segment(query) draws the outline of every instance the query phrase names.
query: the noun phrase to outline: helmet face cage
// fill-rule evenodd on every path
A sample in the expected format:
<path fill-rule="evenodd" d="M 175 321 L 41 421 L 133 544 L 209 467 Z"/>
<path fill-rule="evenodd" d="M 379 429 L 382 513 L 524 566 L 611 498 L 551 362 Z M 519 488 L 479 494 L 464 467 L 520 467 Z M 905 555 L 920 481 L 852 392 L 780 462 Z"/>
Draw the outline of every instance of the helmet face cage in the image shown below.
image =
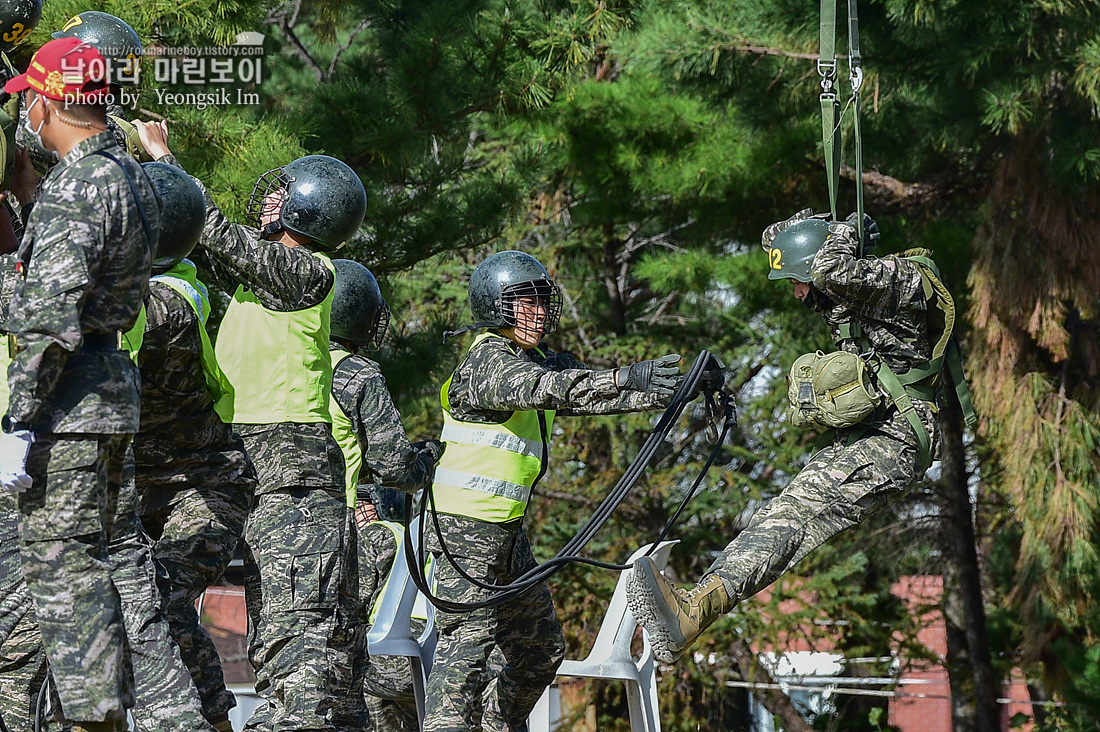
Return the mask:
<path fill-rule="evenodd" d="M 373 351 L 379 350 L 387 334 L 391 316 L 391 312 L 387 303 L 383 301 L 377 315 L 373 331 L 369 340 L 365 345 L 366 350 Z"/>
<path fill-rule="evenodd" d="M 250 222 L 257 228 L 263 228 L 267 225 L 278 221 L 281 215 L 282 206 L 288 198 L 287 191 L 292 179 L 285 174 L 284 168 L 280 167 L 266 172 L 257 180 L 250 195 L 246 210 L 246 214 Z M 277 210 L 274 201 L 278 201 Z"/>
<path fill-rule="evenodd" d="M 562 311 L 562 298 L 560 290 L 552 280 L 536 280 L 514 284 L 503 289 L 501 299 L 501 312 L 504 325 L 530 331 L 541 331 L 544 336 L 556 331 Z M 520 300 L 527 300 L 529 304 L 515 305 Z"/>

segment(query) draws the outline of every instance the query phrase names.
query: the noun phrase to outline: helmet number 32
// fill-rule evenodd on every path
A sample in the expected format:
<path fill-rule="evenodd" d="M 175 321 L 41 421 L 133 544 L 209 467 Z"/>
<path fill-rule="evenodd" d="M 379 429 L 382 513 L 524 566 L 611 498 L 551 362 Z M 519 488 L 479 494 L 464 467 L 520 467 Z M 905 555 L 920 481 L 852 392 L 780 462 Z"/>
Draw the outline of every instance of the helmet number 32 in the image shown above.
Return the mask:
<path fill-rule="evenodd" d="M 771 248 L 769 251 L 769 257 L 770 267 L 773 269 L 778 270 L 782 268 L 782 250 L 775 248 Z"/>
<path fill-rule="evenodd" d="M 20 44 L 31 32 L 33 28 L 24 26 L 22 22 L 15 22 L 12 26 L 11 30 L 2 35 L 3 41 L 15 45 Z"/>

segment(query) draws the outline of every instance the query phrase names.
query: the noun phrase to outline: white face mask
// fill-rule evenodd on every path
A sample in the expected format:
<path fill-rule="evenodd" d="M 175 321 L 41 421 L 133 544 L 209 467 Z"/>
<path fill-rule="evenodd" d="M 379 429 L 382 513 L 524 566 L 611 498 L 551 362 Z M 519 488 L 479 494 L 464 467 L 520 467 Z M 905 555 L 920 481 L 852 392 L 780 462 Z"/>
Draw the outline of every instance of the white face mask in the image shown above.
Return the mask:
<path fill-rule="evenodd" d="M 44 125 L 45 119 L 43 118 L 39 125 L 37 130 L 32 129 L 30 117 L 29 113 L 39 101 L 42 98 L 36 94 L 35 98 L 27 108 L 26 113 L 26 118 L 23 124 L 25 131 L 33 137 L 38 142 L 39 146 L 42 146 L 42 141 L 40 135 L 40 131 Z"/>

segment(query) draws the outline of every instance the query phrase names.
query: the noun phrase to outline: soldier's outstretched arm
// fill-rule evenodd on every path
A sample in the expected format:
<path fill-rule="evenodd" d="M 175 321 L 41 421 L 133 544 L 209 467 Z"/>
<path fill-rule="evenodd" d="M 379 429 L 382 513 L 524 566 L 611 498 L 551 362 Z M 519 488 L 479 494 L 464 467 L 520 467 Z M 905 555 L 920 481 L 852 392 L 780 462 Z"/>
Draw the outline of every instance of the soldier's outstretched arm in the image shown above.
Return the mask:
<path fill-rule="evenodd" d="M 832 299 L 859 314 L 876 319 L 893 317 L 905 303 L 923 302 L 921 278 L 917 267 L 905 259 L 894 256 L 861 258 L 857 256 L 858 236 L 854 228 L 844 223 L 833 223 L 830 228 L 831 233 L 814 258 L 811 269 L 812 285 Z"/>
<path fill-rule="evenodd" d="M 632 390 L 621 390 L 615 383 L 615 369 L 601 370 L 579 369 L 551 370 L 524 357 L 517 357 L 512 344 L 504 338 L 491 338 L 483 341 L 470 351 L 452 382 L 450 397 L 453 408 L 460 404 L 479 411 L 517 411 L 552 409 L 562 414 L 609 414 L 661 407 L 668 402 L 668 397 Z M 476 385 L 468 386 L 464 374 L 478 374 Z"/>
<path fill-rule="evenodd" d="M 19 351 L 13 358 L 9 370 L 10 398 L 8 413 L 13 421 L 35 424 L 45 403 L 54 391 L 68 359 L 82 344 L 81 308 L 92 286 L 88 274 L 100 265 L 87 260 L 89 252 L 104 250 L 98 227 L 91 222 L 101 219 L 89 212 L 106 211 L 106 205 L 96 187 L 77 179 L 64 181 L 64 194 L 45 197 L 37 204 L 39 221 L 29 258 L 24 263 L 24 280 L 13 298 L 9 320 L 9 331 L 20 334 Z"/>

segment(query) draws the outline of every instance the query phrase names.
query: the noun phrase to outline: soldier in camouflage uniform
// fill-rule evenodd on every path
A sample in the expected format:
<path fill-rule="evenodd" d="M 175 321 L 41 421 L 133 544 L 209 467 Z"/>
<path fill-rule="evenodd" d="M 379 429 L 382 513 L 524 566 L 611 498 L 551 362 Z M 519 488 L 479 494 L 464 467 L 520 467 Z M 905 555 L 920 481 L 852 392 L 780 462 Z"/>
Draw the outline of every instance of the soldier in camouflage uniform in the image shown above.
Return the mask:
<path fill-rule="evenodd" d="M 104 63 L 97 50 L 72 38 L 48 42 L 36 53 L 29 72 L 6 83 L 7 93 L 28 90 L 28 119 L 47 146 L 57 151 L 62 160 L 45 179 L 18 253 L 21 276 L 12 299 L 9 326 L 19 345 L 9 369 L 10 402 L 5 420 L 5 432 L 29 431 L 35 439 L 27 454 L 26 471 L 34 482 L 19 498 L 22 566 L 64 716 L 78 729 L 113 730 L 134 700 L 118 593 L 112 581 L 107 546 L 112 539 L 125 451 L 138 426 L 140 409 L 138 369 L 118 346 L 121 333 L 133 326 L 146 291 L 160 211 L 148 179 L 107 133 L 104 110 L 93 102 L 107 87 L 91 79 L 92 63 Z M 79 92 L 91 103 L 63 108 L 64 95 Z M 71 72 L 74 63 L 82 64 L 83 76 Z M 69 74 L 61 75 L 63 57 Z"/>
<path fill-rule="evenodd" d="M 356 456 L 354 448 L 343 450 L 348 468 L 346 475 L 349 503 L 353 507 L 356 493 L 362 496 L 382 485 L 406 493 L 415 493 L 430 484 L 433 469 L 443 451 L 442 443 L 434 438 L 410 444 L 379 365 L 363 355 L 364 351 L 377 350 L 385 336 L 389 320 L 389 310 L 372 272 L 354 260 L 334 260 L 336 278 L 331 317 L 330 350 L 334 366 L 332 396 L 339 411 L 334 411 L 334 432 L 338 440 L 358 447 L 360 454 Z"/>
<path fill-rule="evenodd" d="M 142 524 L 155 542 L 154 557 L 167 574 L 164 593 L 171 634 L 202 698 L 203 716 L 221 732 L 230 732 L 229 711 L 236 704 L 232 694 L 226 689 L 218 653 L 207 631 L 200 624 L 194 603 L 205 589 L 219 580 L 234 555 L 252 500 L 256 476 L 244 453 L 243 443 L 215 412 L 214 403 L 220 391 L 216 361 L 204 325 L 211 309 L 205 286 L 197 279 L 195 266 L 186 258 L 200 238 L 206 216 L 203 194 L 183 171 L 162 162 L 143 164 L 164 206 L 162 232 L 153 265 L 139 360 L 142 377 L 142 427 L 133 440 Z"/>
<path fill-rule="evenodd" d="M 140 727 L 155 729 L 170 725 L 178 729 L 208 731 L 199 711 L 199 697 L 175 646 L 169 638 L 169 625 L 162 608 L 156 582 L 158 569 L 152 560 L 152 545 L 136 517 L 137 502 L 132 459 L 128 454 L 123 472 L 124 479 L 113 524 L 114 536 L 108 547 L 112 580 L 118 590 L 135 674 L 136 701 L 132 711 Z M 10 731 L 31 730 L 33 720 L 30 715 L 46 670 L 39 631 L 33 614 L 33 601 L 26 589 L 18 563 L 14 573 L 3 576 L 9 584 L 0 608 L 0 711 Z M 6 329 L 7 311 L 17 278 L 14 256 L 0 257 L 0 330 Z M 0 561 L 18 561 L 18 535 L 0 536 Z M 15 500 L 0 496 L 0 524 L 14 529 L 17 520 Z M 6 410 L 7 380 L 3 380 L 3 406 Z M 6 373 L 8 350 L 5 343 L 2 353 Z M 4 505 L 10 500 L 10 515 L 4 512 Z M 24 200 L 33 200 L 33 191 Z"/>
<path fill-rule="evenodd" d="M 372 486 L 368 494 L 365 485 L 360 487 L 360 495 L 355 514 L 359 533 L 359 579 L 360 619 L 366 625 L 372 624 L 388 582 L 403 530 L 402 501 L 393 489 Z M 370 714 L 372 729 L 376 732 L 419 732 L 419 721 L 413 687 L 412 666 L 408 658 L 397 656 L 369 656 L 364 671 L 364 699 Z M 423 632 L 427 611 L 419 598 L 410 618 L 411 629 L 415 636 Z"/>
<path fill-rule="evenodd" d="M 344 453 L 348 506 L 356 510 L 359 556 L 359 614 L 364 626 L 371 624 L 392 567 L 402 529 L 400 512 L 390 512 L 380 522 L 376 496 L 395 491 L 414 493 L 430 484 L 433 469 L 444 448 L 435 438 L 410 444 L 378 364 L 364 356 L 362 351 L 377 350 L 385 337 L 390 313 L 373 273 L 356 261 L 334 260 L 336 278 L 331 317 L 331 353 L 334 365 L 332 396 L 333 432 Z M 420 728 L 412 688 L 411 664 L 405 657 L 371 657 L 364 671 L 364 696 L 374 730 L 378 732 L 415 732 Z M 361 648 L 366 658 L 365 635 Z"/>
<path fill-rule="evenodd" d="M 696 586 L 685 592 L 661 575 L 650 558 L 636 560 L 628 586 L 628 601 L 632 613 L 649 633 L 656 658 L 672 663 L 699 633 L 743 599 L 752 596 L 782 576 L 810 552 L 841 531 L 855 525 L 912 486 L 922 473 L 915 430 L 895 405 L 876 413 L 872 424 L 837 430 L 831 442 L 816 453 L 782 493 L 755 514 L 749 525 L 723 551 Z M 826 222 L 806 210 L 769 227 L 762 236 L 771 264 L 771 279 L 793 279 L 794 295 L 825 319 L 840 349 L 857 354 L 867 351 L 858 339 L 842 336 L 855 321 L 884 363 L 897 375 L 927 363 L 932 353 L 927 324 L 927 303 L 918 266 L 903 257 L 859 257 L 859 238 L 854 224 Z M 915 412 L 935 448 L 939 438 L 933 401 L 912 398 Z"/>
<path fill-rule="evenodd" d="M 0 489 L 0 718 L 9 732 L 32 729 L 32 705 L 38 688 L 45 678 L 46 666 L 32 604 L 21 569 L 17 500 L 14 495 Z M 8 309 L 17 281 L 15 269 L 18 243 L 14 226 L 18 222 L 20 232 L 23 226 L 14 216 L 6 196 L 0 208 L 0 413 L 6 413 L 8 404 L 7 369 L 11 359 L 7 345 Z M 6 55 L 24 40 L 40 19 L 42 8 L 41 0 L 10 0 L 0 4 L 0 39 L 6 37 L 14 40 L 0 42 L 0 81 L 5 82 L 17 75 Z M 0 164 L 8 165 L 7 157 L 14 154 L 14 125 L 18 123 L 19 96 L 4 93 L 0 99 L 6 119 L 0 118 L 0 134 L 4 135 Z M 6 169 L 3 176 L 4 187 L 9 183 Z"/>
<path fill-rule="evenodd" d="M 248 210 L 257 228 L 230 223 L 208 195 L 205 228 L 193 258 L 212 283 L 234 295 L 220 327 L 215 352 L 222 375 L 218 414 L 240 434 L 258 477 L 255 501 L 246 525 L 246 600 L 250 621 L 249 653 L 266 706 L 251 717 L 248 728 L 331 730 L 363 727 L 367 720 L 361 692 L 356 686 L 356 567 L 354 523 L 345 501 L 343 456 L 332 435 L 329 405 L 332 375 L 329 351 L 329 319 L 334 277 L 328 254 L 356 233 L 365 215 L 366 195 L 360 180 L 346 165 L 328 156 L 307 156 L 263 175 L 255 186 Z M 170 155 L 166 130 L 144 126 L 146 150 L 160 161 Z"/>
<path fill-rule="evenodd" d="M 29 732 L 33 727 L 33 708 L 38 689 L 46 676 L 46 664 L 31 599 L 21 570 L 17 496 L 0 490 L 0 716 L 9 732 Z M 7 412 L 8 398 L 7 368 L 11 361 L 7 344 L 8 307 L 16 284 L 15 254 L 0 255 L 0 337 L 0 374 L 0 412 Z"/>
<path fill-rule="evenodd" d="M 157 583 L 164 573 L 153 560 L 153 544 L 139 521 L 132 451 L 126 453 L 123 479 L 113 524 L 113 536 L 108 547 L 112 580 L 119 593 L 135 680 L 136 701 L 132 712 L 139 726 L 150 728 L 172 726 L 178 729 L 208 732 L 210 728 L 201 715 L 199 695 L 180 657 L 180 651 L 169 637 L 169 625 Z M 95 12 L 82 14 L 82 23 L 68 22 L 65 30 L 54 34 L 54 38 L 68 37 L 94 45 L 101 44 L 117 53 L 131 43 L 133 55 L 140 56 L 140 42 L 132 28 L 114 16 Z M 21 141 L 29 149 L 37 167 L 47 170 L 58 162 L 57 152 L 42 145 L 41 139 L 31 132 L 31 124 L 20 126 Z M 109 115 L 105 123 L 119 145 L 131 151 L 116 124 Z M 34 197 L 23 194 L 20 198 L 29 201 Z"/>
<path fill-rule="evenodd" d="M 557 415 L 612 414 L 664 408 L 682 379 L 677 364 L 680 356 L 667 356 L 618 369 L 588 370 L 575 360 L 539 347 L 543 336 L 556 329 L 561 307 L 561 294 L 541 264 L 525 252 L 507 251 L 492 255 L 477 266 L 470 280 L 470 307 L 478 323 L 467 328 L 486 327 L 441 390 L 446 450 L 435 472 L 432 501 L 443 536 L 429 529 L 426 543 L 436 558 L 437 597 L 459 603 L 484 601 L 490 593 L 465 579 L 441 552 L 444 544 L 465 573 L 486 584 L 507 584 L 537 565 L 521 524 L 533 486 L 545 470 L 553 417 Z M 514 601 L 465 613 L 438 612 L 436 619 L 439 636 L 435 662 L 428 684 L 425 730 L 457 732 L 475 729 L 480 716 L 485 731 L 522 730 L 537 699 L 552 680 L 564 654 L 564 641 L 546 581 Z M 486 665 L 495 652 L 502 660 L 497 670 Z"/>

